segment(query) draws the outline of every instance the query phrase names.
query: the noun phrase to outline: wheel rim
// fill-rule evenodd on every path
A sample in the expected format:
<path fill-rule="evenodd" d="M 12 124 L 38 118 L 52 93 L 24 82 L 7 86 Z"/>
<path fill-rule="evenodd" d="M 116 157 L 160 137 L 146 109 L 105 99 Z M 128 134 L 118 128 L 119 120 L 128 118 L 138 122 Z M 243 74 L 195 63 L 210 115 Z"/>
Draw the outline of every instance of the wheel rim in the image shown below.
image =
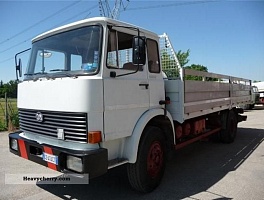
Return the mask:
<path fill-rule="evenodd" d="M 147 161 L 147 171 L 151 178 L 155 178 L 158 175 L 162 168 L 163 164 L 163 151 L 160 143 L 158 142 L 154 142 L 151 146 L 149 150 Z"/>

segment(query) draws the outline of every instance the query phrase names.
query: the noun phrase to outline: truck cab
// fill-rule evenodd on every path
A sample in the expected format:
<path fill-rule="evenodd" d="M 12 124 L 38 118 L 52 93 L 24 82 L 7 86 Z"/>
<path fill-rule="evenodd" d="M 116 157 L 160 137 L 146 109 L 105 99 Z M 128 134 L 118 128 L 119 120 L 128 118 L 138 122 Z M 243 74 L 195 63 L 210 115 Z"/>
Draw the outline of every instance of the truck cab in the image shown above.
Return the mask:
<path fill-rule="evenodd" d="M 136 126 L 142 117 L 151 118 L 159 113 L 163 113 L 164 106 L 159 103 L 165 96 L 164 83 L 160 64 L 158 35 L 132 25 L 105 18 L 92 18 L 58 28 L 42 34 L 33 39 L 30 59 L 24 75 L 24 80 L 18 85 L 18 106 L 20 122 L 20 132 L 13 137 L 19 140 L 17 151 L 11 147 L 12 151 L 27 158 L 49 166 L 52 159 L 53 169 L 60 171 L 69 171 L 81 173 L 89 173 L 91 178 L 106 172 L 108 168 L 127 162 L 136 162 L 136 153 L 127 149 L 129 145 L 133 146 L 129 138 L 135 131 Z M 137 64 L 135 62 L 135 38 L 144 37 L 147 44 L 145 49 L 147 53 L 145 61 Z M 93 152 L 91 156 L 98 155 L 98 159 L 94 159 L 89 165 L 98 166 L 97 171 L 86 170 L 84 159 L 89 163 L 89 155 Z M 138 125 L 138 129 L 144 129 L 144 125 Z M 50 147 L 46 153 L 44 146 Z"/>

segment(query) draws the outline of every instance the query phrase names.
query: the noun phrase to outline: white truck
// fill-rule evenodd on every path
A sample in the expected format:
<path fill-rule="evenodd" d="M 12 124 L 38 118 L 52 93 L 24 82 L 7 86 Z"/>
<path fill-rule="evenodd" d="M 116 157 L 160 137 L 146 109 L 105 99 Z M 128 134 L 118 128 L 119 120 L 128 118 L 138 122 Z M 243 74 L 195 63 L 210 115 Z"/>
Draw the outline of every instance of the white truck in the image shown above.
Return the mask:
<path fill-rule="evenodd" d="M 254 84 L 255 88 L 256 86 L 259 94 L 259 98 L 256 103 L 256 104 L 260 104 L 264 105 L 264 81 L 260 81 L 262 82 L 257 82 L 252 84 L 253 86 Z"/>
<path fill-rule="evenodd" d="M 217 74 L 197 71 L 181 68 L 168 38 L 164 35 L 160 37 L 154 33 L 130 24 L 106 18 L 99 17 L 80 21 L 57 28 L 42 34 L 33 39 L 30 57 L 23 81 L 18 85 L 18 105 L 20 125 L 20 131 L 9 134 L 10 151 L 16 155 L 64 173 L 73 173 L 77 175 L 88 174 L 91 179 L 107 172 L 111 168 L 126 164 L 129 181 L 134 189 L 143 192 L 149 192 L 153 190 L 160 184 L 165 168 L 166 158 L 176 150 L 210 135 L 226 143 L 232 143 L 236 136 L 238 122 L 246 120 L 246 116 L 241 116 L 242 110 L 236 106 L 250 101 L 251 80 Z M 21 74 L 21 60 L 16 65 L 17 74 Z M 159 44 L 160 38 L 165 43 Z"/>
<path fill-rule="evenodd" d="M 260 94 L 257 87 L 253 85 L 251 87 L 251 98 L 249 103 L 248 101 L 248 103 L 244 105 L 240 105 L 239 107 L 245 110 L 252 110 L 255 106 L 255 104 L 259 104 L 261 102 L 260 95 Z"/>

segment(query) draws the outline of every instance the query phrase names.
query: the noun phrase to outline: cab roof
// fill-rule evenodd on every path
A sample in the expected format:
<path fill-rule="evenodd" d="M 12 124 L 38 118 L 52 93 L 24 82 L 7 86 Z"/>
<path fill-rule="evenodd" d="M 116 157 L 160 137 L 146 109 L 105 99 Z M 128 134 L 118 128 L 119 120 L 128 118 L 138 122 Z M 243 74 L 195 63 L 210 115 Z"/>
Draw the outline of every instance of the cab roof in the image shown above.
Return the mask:
<path fill-rule="evenodd" d="M 32 43 L 33 43 L 37 41 L 53 35 L 67 31 L 82 27 L 93 24 L 98 24 L 107 25 L 120 26 L 137 28 L 142 32 L 150 36 L 154 37 L 158 37 L 158 35 L 152 32 L 134 25 L 124 22 L 117 20 L 112 19 L 104 17 L 93 17 L 95 18 L 90 18 L 78 21 L 65 25 L 59 27 L 48 31 L 41 34 L 32 39 Z"/>

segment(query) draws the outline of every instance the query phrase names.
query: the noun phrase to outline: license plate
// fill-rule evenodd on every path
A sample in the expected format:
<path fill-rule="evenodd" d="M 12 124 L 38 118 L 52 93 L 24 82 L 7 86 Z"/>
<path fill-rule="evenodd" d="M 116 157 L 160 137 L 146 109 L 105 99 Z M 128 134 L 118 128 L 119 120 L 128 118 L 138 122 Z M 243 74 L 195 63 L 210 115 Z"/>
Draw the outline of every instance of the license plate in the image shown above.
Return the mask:
<path fill-rule="evenodd" d="M 53 155 L 45 153 L 44 151 L 42 156 L 43 160 L 54 164 L 58 165 L 58 156 Z"/>

